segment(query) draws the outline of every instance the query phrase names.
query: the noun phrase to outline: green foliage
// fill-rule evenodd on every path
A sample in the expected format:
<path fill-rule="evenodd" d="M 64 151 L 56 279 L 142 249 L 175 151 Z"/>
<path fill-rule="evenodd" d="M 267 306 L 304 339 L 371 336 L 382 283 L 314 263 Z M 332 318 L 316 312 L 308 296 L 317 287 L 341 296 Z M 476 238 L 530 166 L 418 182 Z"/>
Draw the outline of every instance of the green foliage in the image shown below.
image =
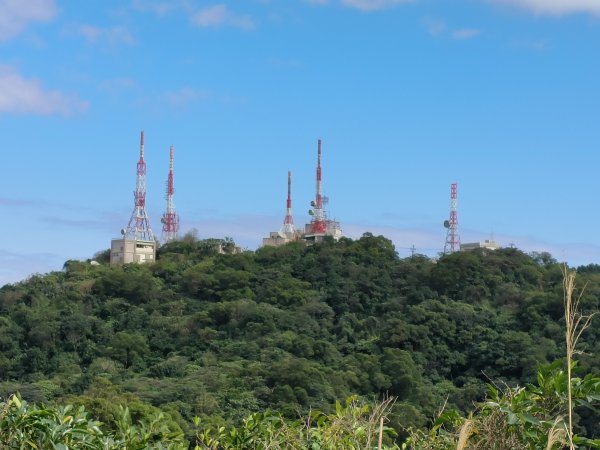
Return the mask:
<path fill-rule="evenodd" d="M 501 390 L 492 384 L 488 388 L 488 396 L 468 418 L 464 418 L 454 411 L 447 411 L 438 418 L 429 433 L 415 430 L 405 444 L 405 448 L 415 450 L 438 450 L 460 448 L 502 450 L 513 450 L 562 449 L 567 443 L 567 394 L 568 378 L 560 360 L 550 365 L 541 367 L 537 375 L 537 383 L 529 384 L 525 387 L 505 387 Z M 589 374 L 581 378 L 572 378 L 573 395 L 574 401 L 579 407 L 592 408 L 600 403 L 600 379 Z M 582 448 L 600 448 L 600 439 L 591 439 L 577 434 L 573 440 Z M 466 447 L 456 446 L 462 436 Z"/>
<path fill-rule="evenodd" d="M 13 396 L 5 402 L 0 402 L 0 447 L 4 449 L 33 449 L 44 450 L 48 449 L 63 450 L 73 449 L 104 450 L 129 450 L 156 449 L 183 450 L 189 447 L 182 437 L 182 433 L 172 432 L 165 424 L 161 413 L 147 423 L 133 424 L 128 408 L 122 408 L 115 429 L 107 432 L 103 431 L 101 422 L 90 420 L 83 406 L 75 410 L 71 405 L 57 408 L 31 405 L 15 396 Z"/>
<path fill-rule="evenodd" d="M 216 429 L 206 428 L 197 434 L 198 443 L 196 448 L 204 450 L 256 450 L 277 449 L 354 450 L 375 448 L 380 430 L 380 420 L 385 420 L 393 401 L 387 400 L 372 407 L 359 401 L 355 396 L 346 399 L 345 406 L 336 401 L 334 413 L 328 414 L 318 411 L 313 411 L 307 416 L 294 420 L 286 419 L 279 414 L 268 411 L 264 413 L 255 413 L 246 418 L 240 426 L 231 428 L 221 427 Z M 394 430 L 384 425 L 381 430 L 387 441 L 396 434 Z M 381 448 L 390 450 L 399 448 L 396 444 L 386 444 Z M 200 426 L 198 418 L 195 423 Z"/>
<path fill-rule="evenodd" d="M 156 264 L 110 267 L 99 254 L 100 265 L 68 260 L 63 270 L 0 288 L 0 396 L 5 398 L 19 391 L 25 400 L 37 403 L 82 405 L 110 427 L 115 427 L 119 416 L 118 404 L 127 405 L 134 424 L 141 420 L 148 424 L 159 410 L 191 440 L 195 434 L 191 422 L 195 416 L 212 429 L 238 427 L 246 417 L 258 411 L 277 410 L 288 421 L 316 410 L 332 415 L 335 400 L 357 394 L 361 398 L 380 399 L 390 394 L 398 397 L 387 419 L 402 440 L 408 427 L 425 427 L 443 403 L 465 415 L 485 397 L 487 381 L 501 379 L 510 386 L 535 384 L 537 367 L 563 357 L 562 273 L 558 264 L 547 254 L 528 255 L 516 249 L 458 252 L 433 261 L 421 255 L 400 259 L 389 239 L 367 233 L 358 240 L 346 239 L 309 246 L 298 243 L 233 254 L 232 240 L 200 240 L 192 233 L 159 248 Z M 582 371 L 600 374 L 600 327 L 591 327 L 582 337 L 582 346 L 588 354 L 579 358 Z M 587 265 L 580 275 L 581 283 L 589 282 L 581 305 L 587 310 L 597 310 L 600 302 L 600 270 Z M 576 426 L 579 435 L 592 439 L 600 438 L 600 413 L 578 405 Z"/>

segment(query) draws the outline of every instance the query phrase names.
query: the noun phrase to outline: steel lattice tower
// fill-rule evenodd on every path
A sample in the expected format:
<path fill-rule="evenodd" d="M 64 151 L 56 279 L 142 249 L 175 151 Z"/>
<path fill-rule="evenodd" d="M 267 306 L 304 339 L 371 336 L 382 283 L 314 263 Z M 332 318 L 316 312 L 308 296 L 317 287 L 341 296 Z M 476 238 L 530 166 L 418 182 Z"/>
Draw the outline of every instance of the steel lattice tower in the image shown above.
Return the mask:
<path fill-rule="evenodd" d="M 311 202 L 312 209 L 308 211 L 312 218 L 310 228 L 310 233 L 315 234 L 325 234 L 327 230 L 326 215 L 324 208 L 324 200 L 322 194 L 322 181 L 321 158 L 322 153 L 321 146 L 321 141 L 319 138 L 318 143 L 318 157 L 316 175 L 316 195 L 315 200 Z"/>
<path fill-rule="evenodd" d="M 151 228 L 146 208 L 146 163 L 144 159 L 144 133 L 142 130 L 140 140 L 140 157 L 137 166 L 136 190 L 134 192 L 134 208 L 127 227 L 123 232 L 125 239 L 148 241 L 154 241 L 154 235 Z"/>
<path fill-rule="evenodd" d="M 163 215 L 161 222 L 163 223 L 162 234 L 162 238 L 165 243 L 174 240 L 179 230 L 179 217 L 175 212 L 173 201 L 174 189 L 173 167 L 174 165 L 174 149 L 171 145 L 170 150 L 169 171 L 166 186 L 166 201 L 167 199 L 166 211 Z"/>
<path fill-rule="evenodd" d="M 285 216 L 281 232 L 289 237 L 293 236 L 295 234 L 295 230 L 294 223 L 292 215 L 292 209 L 291 186 L 291 179 L 292 175 L 291 171 L 288 171 L 288 182 L 287 203 L 286 216 Z"/>
<path fill-rule="evenodd" d="M 451 207 L 449 220 L 444 223 L 444 224 L 447 229 L 447 234 L 444 249 L 444 254 L 451 253 L 460 250 L 460 239 L 458 229 L 457 200 L 457 183 L 451 183 Z"/>

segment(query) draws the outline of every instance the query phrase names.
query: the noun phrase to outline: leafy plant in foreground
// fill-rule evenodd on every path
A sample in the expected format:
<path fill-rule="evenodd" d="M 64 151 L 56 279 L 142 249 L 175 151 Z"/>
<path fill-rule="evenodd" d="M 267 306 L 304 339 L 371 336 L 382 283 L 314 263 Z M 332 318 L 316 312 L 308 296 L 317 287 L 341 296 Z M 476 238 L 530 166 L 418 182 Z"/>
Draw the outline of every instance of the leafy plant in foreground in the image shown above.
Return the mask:
<path fill-rule="evenodd" d="M 173 433 L 165 426 L 162 415 L 158 415 L 148 423 L 133 424 L 127 408 L 121 408 L 121 414 L 116 430 L 105 432 L 101 429 L 101 423 L 90 419 L 83 407 L 75 409 L 70 405 L 58 408 L 32 405 L 14 395 L 5 402 L 0 403 L 0 448 L 5 449 L 67 450 L 71 449 L 92 450 L 141 450 L 146 449 L 185 450 L 189 447 L 180 433 Z"/>
<path fill-rule="evenodd" d="M 289 420 L 276 413 L 270 412 L 253 414 L 246 419 L 241 426 L 228 429 L 221 427 L 214 429 L 207 428 L 198 433 L 198 450 L 257 450 L 280 449 L 344 450 L 373 449 L 377 448 L 391 450 L 400 448 L 394 444 L 381 444 L 383 436 L 391 437 L 395 436 L 394 430 L 383 425 L 394 403 L 394 399 L 388 399 L 371 407 L 354 397 L 346 399 L 345 406 L 336 401 L 335 412 L 328 414 L 318 411 L 313 411 L 309 415 L 296 420 Z"/>

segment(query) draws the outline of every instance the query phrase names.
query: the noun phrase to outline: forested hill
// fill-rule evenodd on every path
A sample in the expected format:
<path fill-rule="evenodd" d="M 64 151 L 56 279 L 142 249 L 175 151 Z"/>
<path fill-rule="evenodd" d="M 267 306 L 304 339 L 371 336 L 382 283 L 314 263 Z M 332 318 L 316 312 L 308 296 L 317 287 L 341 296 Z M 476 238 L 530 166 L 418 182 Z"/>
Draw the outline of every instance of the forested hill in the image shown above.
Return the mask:
<path fill-rule="evenodd" d="M 250 413 L 271 408 L 292 416 L 312 408 L 327 410 L 334 401 L 355 394 L 369 398 L 397 396 L 392 425 L 398 428 L 425 425 L 448 398 L 448 406 L 465 411 L 484 395 L 485 384 L 492 380 L 523 384 L 534 379 L 537 366 L 564 356 L 562 269 L 548 254 L 528 255 L 514 248 L 454 253 L 434 261 L 418 255 L 401 260 L 388 238 L 367 234 L 357 240 L 344 239 L 306 247 L 299 243 L 238 254 L 217 254 L 209 243 L 189 236 L 161 247 L 156 264 L 113 267 L 68 260 L 63 270 L 0 288 L 0 398 L 17 391 L 32 402 L 63 402 L 83 404 L 105 423 L 115 419 L 117 404 L 127 404 L 136 418 L 144 418 L 160 407 L 184 430 L 196 415 L 209 423 L 236 422 Z M 600 293 L 600 266 L 579 267 L 579 283 L 589 282 L 581 300 L 584 310 L 597 310 Z M 584 370 L 600 374 L 600 329 L 596 324 L 582 338 L 590 355 L 579 358 Z M 581 413 L 580 424 L 588 427 L 587 435 L 597 435 L 597 418 Z"/>

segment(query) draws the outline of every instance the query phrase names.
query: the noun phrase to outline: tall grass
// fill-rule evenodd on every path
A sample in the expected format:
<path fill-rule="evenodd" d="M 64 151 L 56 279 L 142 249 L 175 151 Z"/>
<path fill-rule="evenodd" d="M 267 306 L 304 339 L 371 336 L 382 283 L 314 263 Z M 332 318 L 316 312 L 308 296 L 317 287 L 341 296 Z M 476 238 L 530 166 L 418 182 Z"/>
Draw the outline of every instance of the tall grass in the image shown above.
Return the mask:
<path fill-rule="evenodd" d="M 568 408 L 567 412 L 568 422 L 567 436 L 570 450 L 574 450 L 575 446 L 573 442 L 573 411 L 572 388 L 572 368 L 574 361 L 574 355 L 583 353 L 577 347 L 578 342 L 582 334 L 589 326 L 596 313 L 585 315 L 580 311 L 580 302 L 585 290 L 585 286 L 577 295 L 576 290 L 576 271 L 569 270 L 565 265 L 563 268 L 563 280 L 565 319 L 566 360 L 568 384 Z"/>

